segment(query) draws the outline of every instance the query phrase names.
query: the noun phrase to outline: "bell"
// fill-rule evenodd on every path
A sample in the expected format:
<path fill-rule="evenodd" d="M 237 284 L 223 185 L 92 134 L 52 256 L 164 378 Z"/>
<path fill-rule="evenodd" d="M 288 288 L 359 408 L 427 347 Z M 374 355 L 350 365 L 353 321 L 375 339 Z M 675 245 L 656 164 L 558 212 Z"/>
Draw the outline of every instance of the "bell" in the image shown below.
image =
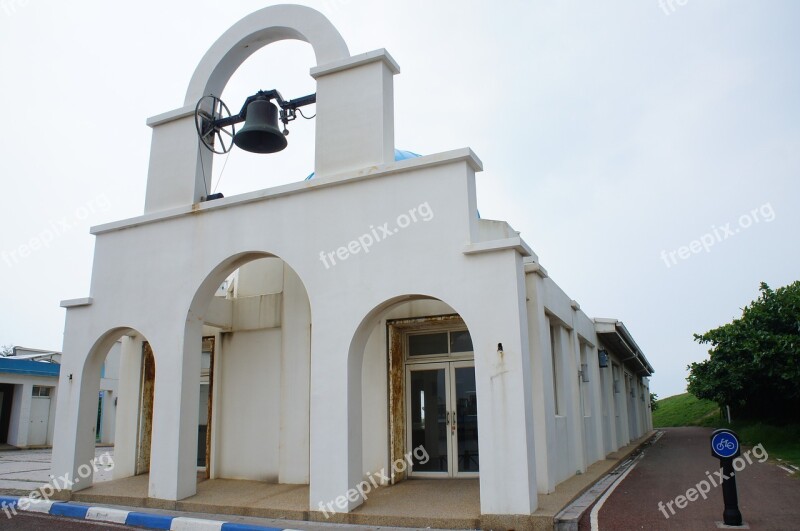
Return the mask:
<path fill-rule="evenodd" d="M 234 135 L 233 143 L 243 150 L 254 153 L 273 153 L 283 150 L 287 145 L 287 141 L 284 135 L 278 128 L 278 108 L 267 99 L 258 99 L 248 104 L 247 109 L 245 123 L 241 130 Z"/>

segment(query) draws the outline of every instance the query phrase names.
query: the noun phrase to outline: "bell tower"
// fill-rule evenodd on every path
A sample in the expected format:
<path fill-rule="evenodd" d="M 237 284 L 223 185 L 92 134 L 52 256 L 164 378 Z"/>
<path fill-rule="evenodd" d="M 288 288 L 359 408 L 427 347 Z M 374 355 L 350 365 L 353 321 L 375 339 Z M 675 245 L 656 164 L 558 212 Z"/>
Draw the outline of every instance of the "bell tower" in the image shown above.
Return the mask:
<path fill-rule="evenodd" d="M 319 178 L 389 163 L 394 160 L 393 76 L 399 72 L 399 66 L 384 48 L 352 57 L 337 29 L 320 12 L 304 6 L 278 5 L 264 8 L 243 18 L 222 35 L 211 47 L 199 63 L 189 84 L 183 107 L 149 118 L 146 124 L 152 128 L 151 151 L 145 205 L 145 214 L 188 207 L 200 202 L 205 191 L 204 175 L 211 175 L 214 155 L 199 141 L 195 119 L 195 109 L 199 100 L 208 95 L 219 96 L 236 69 L 251 55 L 264 46 L 281 40 L 295 39 L 307 42 L 314 48 L 317 64 L 309 72 L 317 83 L 316 99 L 315 174 Z M 273 86 L 280 83 L 280 79 L 265 79 L 262 86 Z M 262 123 L 271 123 L 266 106 Z"/>

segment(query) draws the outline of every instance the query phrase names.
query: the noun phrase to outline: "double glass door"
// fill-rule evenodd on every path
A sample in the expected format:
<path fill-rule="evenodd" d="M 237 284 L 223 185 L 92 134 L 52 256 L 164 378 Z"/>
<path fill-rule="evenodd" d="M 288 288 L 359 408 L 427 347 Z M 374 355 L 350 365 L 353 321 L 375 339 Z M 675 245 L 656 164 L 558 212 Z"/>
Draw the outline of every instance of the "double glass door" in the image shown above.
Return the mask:
<path fill-rule="evenodd" d="M 417 363 L 407 365 L 407 434 L 409 451 L 423 446 L 429 458 L 424 463 L 415 456 L 423 452 L 415 452 L 412 476 L 455 477 L 477 477 L 479 469 L 477 403 L 474 361 L 454 361 L 449 362 Z"/>

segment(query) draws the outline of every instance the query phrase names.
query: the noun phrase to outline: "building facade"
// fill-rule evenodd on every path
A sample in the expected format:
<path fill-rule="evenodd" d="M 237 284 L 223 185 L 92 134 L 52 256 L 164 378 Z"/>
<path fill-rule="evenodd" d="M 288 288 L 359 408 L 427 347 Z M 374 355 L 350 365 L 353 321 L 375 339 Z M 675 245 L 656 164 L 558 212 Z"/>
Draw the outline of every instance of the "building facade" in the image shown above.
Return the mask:
<path fill-rule="evenodd" d="M 0 357 L 0 443 L 20 448 L 52 446 L 54 435 L 57 391 L 60 367 L 61 353 L 15 346 L 10 356 Z M 102 366 L 96 422 L 96 443 L 110 445 L 114 443 L 115 427 L 115 405 L 118 379 L 119 341 L 110 350 Z"/>
<path fill-rule="evenodd" d="M 417 157 L 395 157 L 392 82 L 400 67 L 384 49 L 352 56 L 337 30 L 319 12 L 300 6 L 270 6 L 244 18 L 220 37 L 197 66 L 182 107 L 150 119 L 153 136 L 144 215 L 92 228 L 96 244 L 90 296 L 61 303 L 67 310 L 53 465 L 54 474 L 73 473 L 94 456 L 96 401 L 104 358 L 115 343 L 120 342 L 119 384 L 116 417 L 115 478 L 148 473 L 150 498 L 181 500 L 196 494 L 198 466 L 210 477 L 309 485 L 309 510 L 345 495 L 373 472 L 405 458 L 413 464 L 388 480 L 393 483 L 417 477 L 479 478 L 482 515 L 528 515 L 537 509 L 539 495 L 650 430 L 648 378 L 653 370 L 621 321 L 589 318 L 550 278 L 534 252 L 508 223 L 478 217 L 475 178 L 483 163 L 469 148 Z M 317 85 L 315 178 L 227 198 L 204 201 L 203 174 L 211 171 L 213 156 L 196 141 L 195 105 L 205 94 L 220 94 L 232 73 L 258 48 L 289 37 L 311 44 L 318 64 L 310 69 Z M 339 512 L 351 511 L 365 501 L 348 499 Z"/>

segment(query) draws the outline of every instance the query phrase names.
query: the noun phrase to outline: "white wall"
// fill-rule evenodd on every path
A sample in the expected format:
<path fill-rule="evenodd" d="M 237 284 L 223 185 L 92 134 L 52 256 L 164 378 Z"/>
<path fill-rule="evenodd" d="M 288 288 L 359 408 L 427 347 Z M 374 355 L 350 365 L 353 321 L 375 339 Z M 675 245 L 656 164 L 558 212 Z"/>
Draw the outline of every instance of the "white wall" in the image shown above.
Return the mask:
<path fill-rule="evenodd" d="M 104 364 L 104 375 L 101 379 L 100 388 L 104 393 L 104 398 L 102 404 L 102 411 L 100 431 L 100 442 L 103 444 L 114 444 L 115 438 L 120 370 L 121 356 L 121 342 L 117 341 L 113 346 L 107 355 Z"/>
<path fill-rule="evenodd" d="M 214 415 L 217 447 L 215 453 L 218 459 L 216 471 L 219 478 L 244 479 L 277 482 L 279 474 L 279 436 L 280 416 L 281 332 L 279 328 L 253 331 L 243 331 L 222 335 L 222 344 L 215 361 L 220 365 L 217 411 Z"/>

